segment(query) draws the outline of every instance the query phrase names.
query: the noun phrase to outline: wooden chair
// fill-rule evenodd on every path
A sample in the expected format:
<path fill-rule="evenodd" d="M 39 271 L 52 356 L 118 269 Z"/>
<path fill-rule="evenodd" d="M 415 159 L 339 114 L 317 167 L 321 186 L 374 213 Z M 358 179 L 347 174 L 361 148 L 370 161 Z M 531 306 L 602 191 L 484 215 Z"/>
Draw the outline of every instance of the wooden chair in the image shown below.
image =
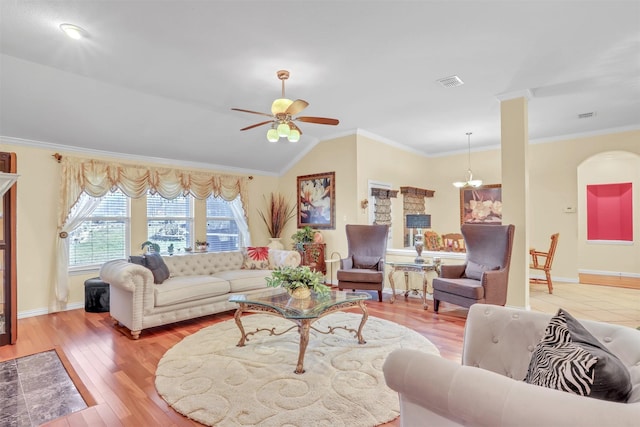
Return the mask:
<path fill-rule="evenodd" d="M 462 234 L 458 233 L 450 233 L 442 235 L 442 243 L 444 251 L 453 252 L 466 252 L 465 242 Z"/>
<path fill-rule="evenodd" d="M 530 283 L 541 284 L 547 284 L 549 292 L 552 295 L 553 289 L 551 275 L 550 273 L 555 252 L 559 236 L 559 233 L 556 233 L 551 236 L 551 243 L 548 252 L 544 252 L 538 251 L 533 248 L 530 249 L 530 253 L 532 258 L 532 262 L 530 265 L 530 269 L 539 270 L 544 271 L 546 279 L 534 278 L 530 278 Z M 545 257 L 544 263 L 540 263 L 539 257 Z"/>
<path fill-rule="evenodd" d="M 430 251 L 438 251 L 443 250 L 439 243 L 440 237 L 437 232 L 430 230 L 424 231 L 424 246 L 425 250 Z"/>

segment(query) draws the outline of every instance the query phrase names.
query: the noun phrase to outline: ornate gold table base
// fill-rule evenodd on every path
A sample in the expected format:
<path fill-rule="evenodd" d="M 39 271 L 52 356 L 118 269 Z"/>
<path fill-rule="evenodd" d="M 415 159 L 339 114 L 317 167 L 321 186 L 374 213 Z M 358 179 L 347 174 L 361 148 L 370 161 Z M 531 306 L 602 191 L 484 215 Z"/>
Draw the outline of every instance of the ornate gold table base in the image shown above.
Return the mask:
<path fill-rule="evenodd" d="M 297 327 L 300 337 L 298 361 L 294 373 L 301 374 L 305 372 L 303 365 L 305 353 L 309 340 L 309 334 L 311 329 L 322 334 L 333 334 L 336 329 L 343 329 L 354 334 L 360 344 L 366 343 L 362 335 L 362 330 L 368 318 L 368 312 L 363 300 L 350 301 L 335 305 L 329 308 L 317 317 L 297 319 L 284 317 L 281 312 L 271 307 L 257 304 L 247 303 L 240 302 L 234 316 L 235 321 L 241 333 L 241 338 L 236 346 L 243 347 L 248 340 L 248 337 L 262 331 L 267 331 L 271 335 L 279 336 Z M 345 326 L 329 326 L 327 331 L 321 331 L 311 325 L 317 320 L 331 313 L 356 306 L 360 307 L 363 313 L 361 321 L 357 330 L 349 328 Z M 256 328 L 255 331 L 247 333 L 244 328 L 241 319 L 244 312 L 264 313 L 287 319 L 293 322 L 295 325 L 281 332 L 276 332 L 274 328 Z"/>
<path fill-rule="evenodd" d="M 432 271 L 438 273 L 438 265 L 433 264 L 405 263 L 388 262 L 390 269 L 388 277 L 392 290 L 392 295 L 389 303 L 395 303 L 396 291 L 395 282 L 393 278 L 394 273 L 398 271 L 404 272 L 405 282 L 405 290 L 404 295 L 406 299 L 410 293 L 419 294 L 420 289 L 409 289 L 408 284 L 408 272 L 420 272 L 423 276 L 423 287 L 422 291 L 423 309 L 428 309 L 427 300 L 428 281 L 427 272 Z"/>

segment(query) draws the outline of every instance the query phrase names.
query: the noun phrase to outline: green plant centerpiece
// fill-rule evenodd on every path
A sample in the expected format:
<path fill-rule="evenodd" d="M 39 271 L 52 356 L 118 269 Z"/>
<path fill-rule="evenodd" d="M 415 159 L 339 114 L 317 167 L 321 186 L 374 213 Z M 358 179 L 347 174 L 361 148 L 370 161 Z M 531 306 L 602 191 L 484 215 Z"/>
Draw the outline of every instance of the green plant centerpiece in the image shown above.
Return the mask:
<path fill-rule="evenodd" d="M 309 226 L 305 226 L 304 228 L 298 229 L 296 233 L 291 236 L 293 243 L 293 247 L 295 250 L 302 251 L 304 250 L 304 244 L 310 243 L 314 243 L 314 237 L 316 232 Z"/>
<path fill-rule="evenodd" d="M 297 267 L 286 266 L 277 268 L 272 272 L 271 276 L 266 278 L 267 286 L 272 287 L 284 287 L 292 297 L 301 299 L 308 298 L 311 290 L 321 295 L 327 294 L 330 288 L 322 283 L 323 277 L 322 273 L 313 271 L 307 266 L 299 266 Z"/>

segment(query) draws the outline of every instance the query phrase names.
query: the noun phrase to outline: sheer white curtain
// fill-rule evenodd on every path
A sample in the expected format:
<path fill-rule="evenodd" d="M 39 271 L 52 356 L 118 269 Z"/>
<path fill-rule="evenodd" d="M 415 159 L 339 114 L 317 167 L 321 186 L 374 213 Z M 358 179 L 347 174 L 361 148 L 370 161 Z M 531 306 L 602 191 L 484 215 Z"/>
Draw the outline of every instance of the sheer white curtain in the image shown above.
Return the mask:
<path fill-rule="evenodd" d="M 50 312 L 65 310 L 67 301 L 68 301 L 69 289 L 69 277 L 68 273 L 69 259 L 69 242 L 67 237 L 73 231 L 100 205 L 101 198 L 92 197 L 83 192 L 69 213 L 64 223 L 59 229 L 56 241 L 57 257 L 55 267 L 55 273 L 52 284 L 50 303 Z"/>
<path fill-rule="evenodd" d="M 242 203 L 240 196 L 237 196 L 234 200 L 229 202 L 230 207 L 237 225 L 242 241 L 240 245 L 244 247 L 251 246 L 251 239 L 247 222 L 245 210 Z"/>

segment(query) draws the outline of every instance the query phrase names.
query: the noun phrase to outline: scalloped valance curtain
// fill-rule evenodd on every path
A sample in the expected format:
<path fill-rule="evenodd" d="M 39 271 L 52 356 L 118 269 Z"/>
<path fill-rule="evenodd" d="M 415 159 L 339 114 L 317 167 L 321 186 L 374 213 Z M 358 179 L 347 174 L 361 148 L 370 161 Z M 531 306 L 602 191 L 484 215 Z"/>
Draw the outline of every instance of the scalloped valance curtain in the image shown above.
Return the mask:
<path fill-rule="evenodd" d="M 81 216 L 89 215 L 93 211 L 76 207 L 83 192 L 93 197 L 102 197 L 110 191 L 120 190 L 129 197 L 134 198 L 146 197 L 147 193 L 158 194 L 169 200 L 181 195 L 190 195 L 199 199 L 205 199 L 212 195 L 231 202 L 239 195 L 244 209 L 245 220 L 247 219 L 248 197 L 247 178 L 237 176 L 185 170 L 173 168 L 135 165 L 63 156 L 61 160 L 62 168 L 62 182 L 59 208 L 58 229 L 56 240 L 57 253 L 56 268 L 52 282 L 53 291 L 51 300 L 50 311 L 59 311 L 66 308 L 69 288 L 68 267 L 69 247 L 66 237 L 82 219 L 72 214 L 77 211 L 84 212 Z"/>

